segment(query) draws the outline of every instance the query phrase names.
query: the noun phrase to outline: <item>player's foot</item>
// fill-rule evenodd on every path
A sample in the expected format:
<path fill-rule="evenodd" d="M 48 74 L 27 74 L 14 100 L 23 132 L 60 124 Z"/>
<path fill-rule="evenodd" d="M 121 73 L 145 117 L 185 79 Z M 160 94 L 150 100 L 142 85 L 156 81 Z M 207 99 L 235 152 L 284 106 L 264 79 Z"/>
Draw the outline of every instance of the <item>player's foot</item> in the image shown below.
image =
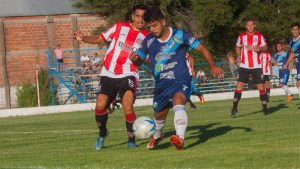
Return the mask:
<path fill-rule="evenodd" d="M 263 111 L 264 116 L 268 116 L 269 114 L 268 109 L 266 108 L 264 108 Z"/>
<path fill-rule="evenodd" d="M 156 139 L 154 138 L 151 139 L 147 146 L 148 149 L 153 149 L 157 144 L 158 146 L 158 143 L 164 138 L 164 134 L 165 133 L 161 132 L 160 137 Z"/>
<path fill-rule="evenodd" d="M 98 138 L 96 140 L 96 150 L 99 150 L 105 147 L 104 144 L 105 138 L 109 135 L 109 131 L 107 128 L 107 133 L 105 137 L 98 136 Z"/>
<path fill-rule="evenodd" d="M 191 105 L 190 109 L 196 109 L 197 107 L 195 105 Z"/>
<path fill-rule="evenodd" d="M 269 102 L 269 96 L 267 96 L 266 102 Z"/>
<path fill-rule="evenodd" d="M 184 139 L 177 137 L 179 136 L 174 135 L 172 136 L 171 136 L 170 140 L 171 144 L 175 145 L 177 151 L 178 150 L 183 150 L 184 148 Z"/>
<path fill-rule="evenodd" d="M 137 146 L 135 142 L 131 142 L 129 140 L 127 146 L 128 144 L 128 148 L 133 149 L 135 149 Z"/>
<path fill-rule="evenodd" d="M 289 102 L 293 100 L 293 96 L 291 94 L 289 97 L 288 95 L 288 100 Z"/>
<path fill-rule="evenodd" d="M 234 118 L 235 118 L 238 111 L 236 110 L 238 109 L 232 109 L 232 110 L 230 114 L 231 117 Z"/>
<path fill-rule="evenodd" d="M 200 95 L 199 98 L 200 99 L 200 103 L 203 104 L 204 104 L 204 97 L 201 93 Z"/>

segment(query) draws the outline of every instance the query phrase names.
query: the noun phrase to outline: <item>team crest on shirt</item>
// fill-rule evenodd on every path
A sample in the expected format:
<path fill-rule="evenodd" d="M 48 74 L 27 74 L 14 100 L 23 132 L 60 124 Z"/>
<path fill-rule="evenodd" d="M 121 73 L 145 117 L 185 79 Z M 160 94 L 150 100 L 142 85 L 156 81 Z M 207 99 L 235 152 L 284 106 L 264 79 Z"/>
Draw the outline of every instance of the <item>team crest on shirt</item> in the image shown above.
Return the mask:
<path fill-rule="evenodd" d="M 140 38 L 137 38 L 136 41 L 137 44 L 141 45 L 142 42 L 144 40 Z"/>
<path fill-rule="evenodd" d="M 253 44 L 257 44 L 258 42 L 258 37 L 256 36 L 254 36 L 253 40 Z"/>
<path fill-rule="evenodd" d="M 195 37 L 191 37 L 190 39 L 189 37 L 189 45 L 192 45 L 196 39 Z"/>
<path fill-rule="evenodd" d="M 179 37 L 173 36 L 172 39 L 173 40 L 177 43 L 180 44 L 184 43 L 178 38 Z"/>
<path fill-rule="evenodd" d="M 128 79 L 128 86 L 132 88 L 134 88 L 134 82 L 130 79 Z"/>

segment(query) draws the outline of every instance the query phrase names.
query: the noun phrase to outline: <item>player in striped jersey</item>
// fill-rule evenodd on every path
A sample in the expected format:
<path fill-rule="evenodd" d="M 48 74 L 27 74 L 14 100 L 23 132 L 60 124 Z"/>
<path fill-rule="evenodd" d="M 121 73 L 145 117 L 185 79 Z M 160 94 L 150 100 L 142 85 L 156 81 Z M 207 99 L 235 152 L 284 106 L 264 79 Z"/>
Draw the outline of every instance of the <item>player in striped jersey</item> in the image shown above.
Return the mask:
<path fill-rule="evenodd" d="M 264 78 L 266 91 L 267 97 L 267 102 L 269 102 L 270 90 L 270 80 L 272 77 L 272 69 L 271 56 L 269 52 L 263 52 L 262 55 L 262 67 Z"/>
<path fill-rule="evenodd" d="M 125 115 L 128 138 L 128 148 L 136 148 L 135 138 L 132 127 L 136 117 L 133 109 L 133 105 L 135 100 L 138 75 L 137 67 L 132 63 L 128 57 L 132 51 L 136 51 L 141 44 L 143 40 L 149 33 L 144 29 L 145 25 L 143 18 L 144 13 L 149 8 L 145 5 L 135 5 L 132 10 L 132 22 L 118 22 L 104 32 L 99 35 L 91 36 L 84 36 L 81 31 L 78 31 L 73 34 L 74 38 L 87 43 L 96 44 L 109 41 L 110 45 L 106 53 L 104 61 L 104 65 L 101 72 L 100 89 L 97 99 L 95 111 L 96 121 L 99 131 L 99 135 L 96 141 L 96 149 L 98 150 L 104 148 L 104 141 L 108 133 L 108 129 L 105 127 L 108 119 L 108 112 L 107 108 L 115 98 L 118 93 L 120 97 L 123 110 Z"/>
<path fill-rule="evenodd" d="M 238 61 L 240 62 L 239 76 L 236 89 L 234 95 L 233 103 L 233 107 L 230 116 L 235 117 L 237 112 L 238 112 L 237 108 L 239 101 L 241 98 L 243 88 L 245 83 L 247 83 L 251 74 L 254 83 L 256 84 L 260 94 L 260 98 L 263 108 L 263 114 L 268 116 L 267 105 L 267 97 L 265 89 L 262 69 L 261 54 L 262 52 L 267 51 L 267 46 L 264 38 L 261 33 L 255 31 L 256 24 L 254 19 L 248 19 L 246 22 L 246 32 L 240 34 L 237 41 L 236 46 L 236 53 L 238 57 Z"/>
<path fill-rule="evenodd" d="M 300 25 L 298 22 L 291 24 L 291 32 L 293 36 L 293 38 L 290 42 L 289 47 L 291 50 L 288 61 L 286 63 L 284 66 L 285 69 L 288 68 L 289 65 L 292 61 L 293 59 L 296 66 L 297 74 L 296 78 L 297 80 L 297 81 L 296 85 L 298 90 L 299 96 L 300 99 Z M 300 107 L 299 108 L 300 110 Z"/>
<path fill-rule="evenodd" d="M 291 101 L 293 98 L 292 94 L 289 89 L 287 85 L 289 79 L 290 71 L 292 68 L 292 64 L 286 69 L 283 67 L 287 61 L 289 56 L 289 53 L 283 49 L 283 43 L 281 42 L 277 42 L 276 46 L 277 52 L 274 57 L 274 61 L 275 61 L 278 67 L 279 71 L 279 87 L 280 87 L 284 90 L 288 97 L 288 101 Z"/>

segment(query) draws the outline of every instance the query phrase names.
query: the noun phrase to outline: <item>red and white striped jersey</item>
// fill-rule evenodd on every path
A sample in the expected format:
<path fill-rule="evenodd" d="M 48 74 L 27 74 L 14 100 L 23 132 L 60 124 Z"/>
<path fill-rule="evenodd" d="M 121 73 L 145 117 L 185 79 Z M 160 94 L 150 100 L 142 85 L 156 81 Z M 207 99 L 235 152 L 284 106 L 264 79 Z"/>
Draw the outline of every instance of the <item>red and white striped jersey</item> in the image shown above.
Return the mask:
<path fill-rule="evenodd" d="M 271 56 L 270 53 L 266 52 L 263 52 L 262 55 L 262 66 L 263 74 L 266 75 L 271 75 L 270 72 L 271 74 L 270 70 L 270 66 L 269 64 L 271 60 Z"/>
<path fill-rule="evenodd" d="M 246 33 L 248 32 L 244 32 L 239 35 L 236 45 L 237 47 L 241 47 L 240 66 L 241 67 L 249 69 L 256 68 L 261 68 L 261 53 L 258 53 L 254 51 L 254 46 L 258 46 L 261 47 L 266 45 L 265 39 L 264 38 L 262 34 L 258 32 L 254 32 L 252 35 Z"/>
<path fill-rule="evenodd" d="M 149 34 L 146 30 L 138 31 L 134 30 L 129 23 L 125 22 L 117 22 L 117 23 L 104 32 L 100 35 L 104 41 L 111 41 L 111 42 L 105 56 L 104 61 L 104 65 L 101 72 L 101 76 L 106 76 L 114 78 L 120 78 L 128 76 L 134 76 L 138 78 L 137 67 L 133 64 L 129 58 L 130 53 L 137 50 L 140 46 L 144 38 Z"/>

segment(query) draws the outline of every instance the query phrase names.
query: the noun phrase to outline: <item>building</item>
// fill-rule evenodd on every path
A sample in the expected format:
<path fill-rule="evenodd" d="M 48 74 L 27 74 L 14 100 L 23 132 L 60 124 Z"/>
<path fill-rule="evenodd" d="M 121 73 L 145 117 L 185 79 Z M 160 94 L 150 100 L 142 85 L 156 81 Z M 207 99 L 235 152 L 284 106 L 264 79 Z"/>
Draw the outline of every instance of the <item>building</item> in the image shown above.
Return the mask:
<path fill-rule="evenodd" d="M 102 25 L 105 25 L 105 21 L 96 15 L 85 12 L 77 8 L 73 7 L 74 0 L 16 0 L 10 1 L 4 0 L 0 0 L 1 5 L 0 8 L 0 70 L 0 108 L 5 108 L 16 107 L 16 90 L 18 86 L 25 82 L 35 83 L 35 74 L 36 70 L 47 65 L 45 50 L 49 49 L 51 50 L 55 49 L 56 45 L 60 44 L 63 49 L 78 49 L 83 48 L 96 47 L 96 45 L 81 44 L 72 39 L 72 31 L 81 30 L 87 35 L 91 34 L 93 30 Z"/>

